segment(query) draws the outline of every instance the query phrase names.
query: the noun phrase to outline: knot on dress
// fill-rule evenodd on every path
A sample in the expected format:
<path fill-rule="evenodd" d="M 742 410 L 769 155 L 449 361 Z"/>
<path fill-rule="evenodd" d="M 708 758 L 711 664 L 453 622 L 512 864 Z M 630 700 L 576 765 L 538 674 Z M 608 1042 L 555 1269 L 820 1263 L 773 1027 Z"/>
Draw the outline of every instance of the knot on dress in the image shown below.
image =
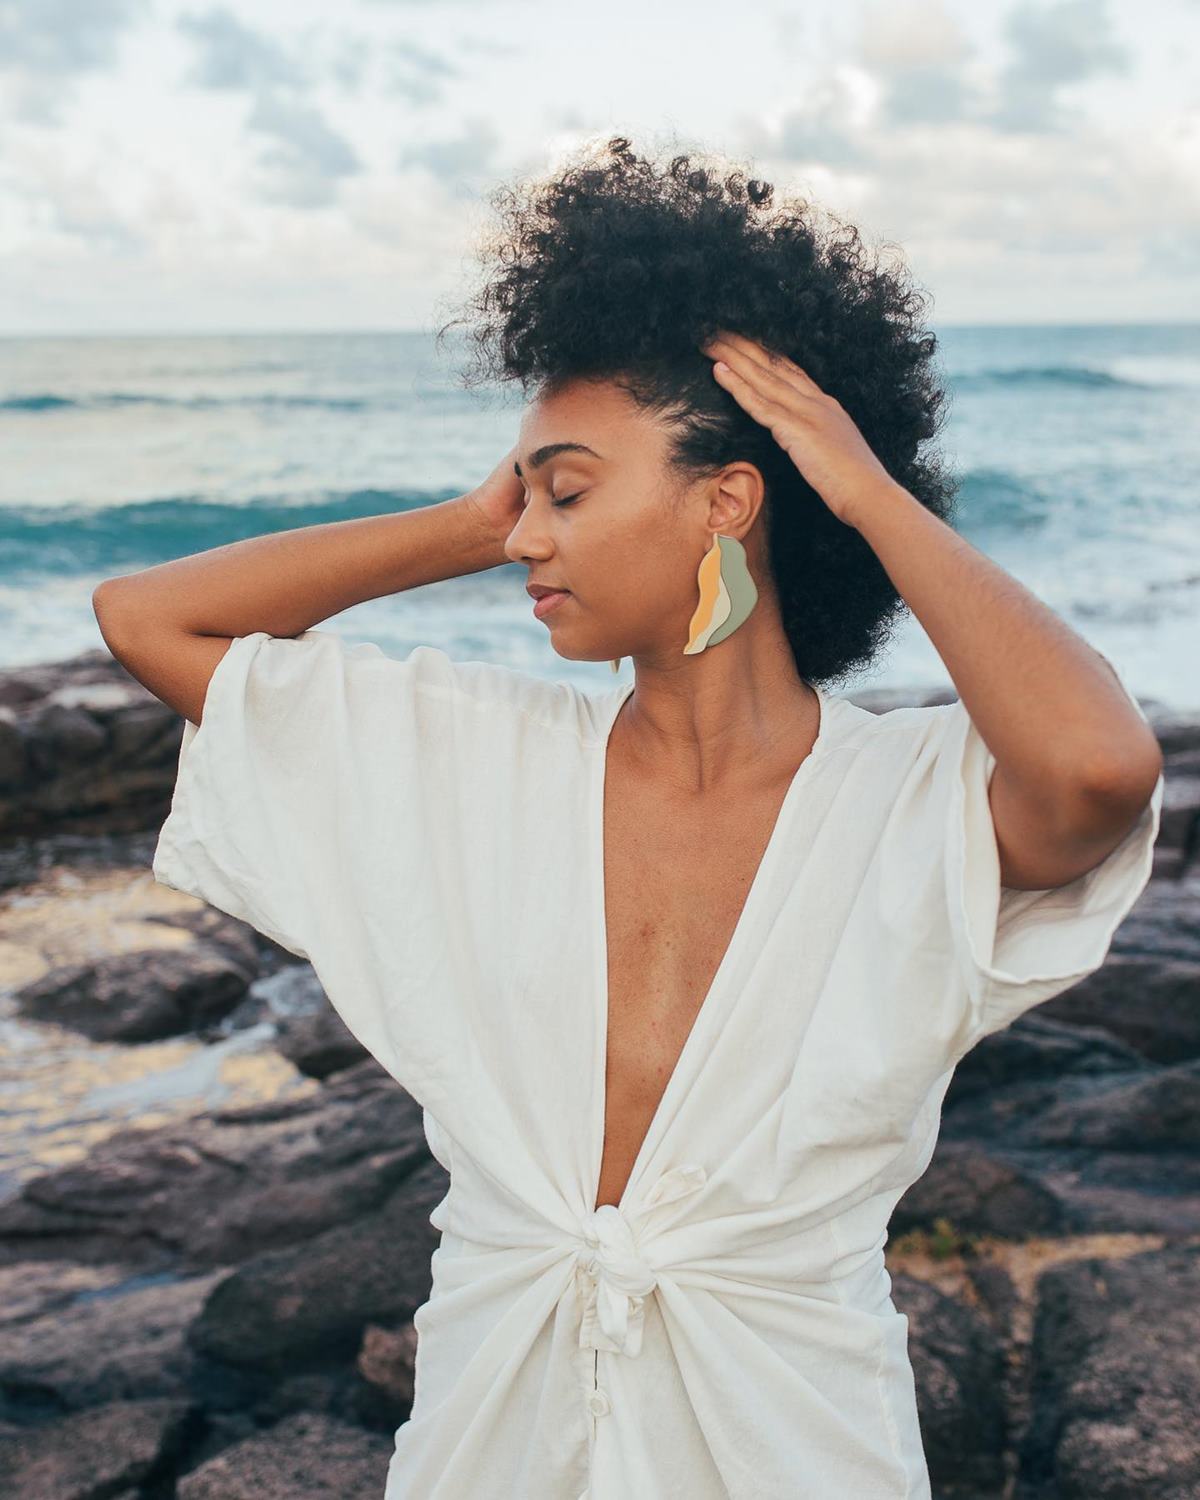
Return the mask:
<path fill-rule="evenodd" d="M 581 1234 L 587 1248 L 580 1252 L 579 1269 L 586 1282 L 579 1345 L 634 1356 L 640 1354 L 644 1319 L 644 1299 L 657 1286 L 658 1272 L 643 1256 L 631 1223 L 617 1206 L 606 1203 L 585 1217 Z M 707 1178 L 704 1167 L 687 1163 L 663 1174 L 642 1202 L 645 1209 L 668 1203 L 699 1189 Z"/>

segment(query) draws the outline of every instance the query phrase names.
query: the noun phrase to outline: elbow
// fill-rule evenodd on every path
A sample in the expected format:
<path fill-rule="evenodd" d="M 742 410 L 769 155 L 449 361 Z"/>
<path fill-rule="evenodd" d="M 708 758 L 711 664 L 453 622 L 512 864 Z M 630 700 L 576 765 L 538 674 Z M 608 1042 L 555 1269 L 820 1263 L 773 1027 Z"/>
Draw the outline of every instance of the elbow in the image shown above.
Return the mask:
<path fill-rule="evenodd" d="M 1109 807 L 1141 810 L 1149 803 L 1164 771 L 1164 759 L 1160 745 L 1151 731 L 1147 730 L 1143 743 L 1132 749 L 1125 755 L 1093 770 L 1087 782 L 1087 789 L 1093 801 Z"/>
<path fill-rule="evenodd" d="M 93 612 L 102 637 L 114 657 L 120 658 L 120 641 L 126 637 L 128 613 L 122 600 L 123 593 L 121 577 L 102 581 L 91 593 Z"/>

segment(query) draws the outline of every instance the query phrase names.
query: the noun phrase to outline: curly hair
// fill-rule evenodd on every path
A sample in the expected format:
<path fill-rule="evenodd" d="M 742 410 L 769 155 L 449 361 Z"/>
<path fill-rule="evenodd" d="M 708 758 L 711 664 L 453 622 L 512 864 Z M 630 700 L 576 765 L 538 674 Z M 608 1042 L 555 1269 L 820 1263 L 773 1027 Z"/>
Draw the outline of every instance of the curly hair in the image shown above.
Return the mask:
<path fill-rule="evenodd" d="M 438 345 L 449 328 L 465 323 L 475 359 L 459 376 L 463 387 L 517 380 L 524 394 L 548 394 L 577 378 L 611 381 L 670 428 L 668 467 L 684 481 L 709 477 L 734 460 L 752 461 L 764 478 L 769 568 L 799 676 L 823 684 L 844 680 L 877 656 L 906 606 L 863 535 L 834 516 L 766 429 L 714 380 L 702 344 L 719 329 L 737 331 L 794 360 L 846 409 L 889 474 L 935 515 L 948 521 L 956 487 L 938 453 L 922 449 L 941 427 L 948 399 L 933 365 L 937 337 L 921 327 L 925 294 L 913 289 L 902 261 L 891 269 L 866 255 L 858 230 L 831 215 L 835 228 L 822 234 L 806 199 L 791 199 L 772 209 L 773 186 L 696 152 L 673 156 L 664 166 L 635 153 L 622 136 L 589 146 L 548 180 L 534 179 L 495 189 L 489 198 L 500 224 L 476 249 L 486 275 L 460 315 L 437 330 Z"/>

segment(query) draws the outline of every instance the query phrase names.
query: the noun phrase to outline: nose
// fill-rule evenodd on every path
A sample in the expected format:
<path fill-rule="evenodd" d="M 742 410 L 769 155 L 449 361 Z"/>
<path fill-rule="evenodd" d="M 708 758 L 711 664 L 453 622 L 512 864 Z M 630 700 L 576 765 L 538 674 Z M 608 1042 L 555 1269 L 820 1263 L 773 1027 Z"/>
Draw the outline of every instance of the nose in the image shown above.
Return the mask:
<path fill-rule="evenodd" d="M 533 561 L 544 561 L 553 551 L 539 523 L 534 519 L 534 509 L 531 504 L 525 508 L 505 538 L 504 551 L 511 561 L 527 565 Z"/>

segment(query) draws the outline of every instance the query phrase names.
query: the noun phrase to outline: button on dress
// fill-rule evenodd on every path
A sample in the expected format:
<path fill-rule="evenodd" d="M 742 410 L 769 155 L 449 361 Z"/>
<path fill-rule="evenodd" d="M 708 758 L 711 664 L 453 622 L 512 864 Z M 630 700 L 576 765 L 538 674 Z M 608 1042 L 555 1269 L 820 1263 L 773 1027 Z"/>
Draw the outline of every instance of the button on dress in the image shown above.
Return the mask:
<path fill-rule="evenodd" d="M 875 714 L 820 688 L 820 733 L 790 784 L 743 910 L 617 1204 L 594 1208 L 603 1147 L 607 990 L 603 873 L 603 775 L 609 735 L 633 684 L 595 693 L 422 645 L 402 659 L 315 628 L 289 639 L 258 632 L 234 639 L 210 678 L 200 726 L 185 721 L 173 800 L 153 857 L 155 879 L 245 921 L 309 963 L 353 1034 L 422 1107 L 428 1145 L 450 1178 L 430 1221 L 440 1233 L 429 1298 L 418 1310 L 414 1404 L 396 1434 L 383 1500 L 797 1500 L 930 1500 L 904 1316 L 894 1306 L 883 1252 L 893 1206 L 930 1163 L 953 1067 L 978 1041 L 1095 970 L 1150 875 L 1164 780 L 1136 824 L 1100 866 L 1058 890 L 1003 889 L 986 789 L 995 762 L 961 702 Z"/>

